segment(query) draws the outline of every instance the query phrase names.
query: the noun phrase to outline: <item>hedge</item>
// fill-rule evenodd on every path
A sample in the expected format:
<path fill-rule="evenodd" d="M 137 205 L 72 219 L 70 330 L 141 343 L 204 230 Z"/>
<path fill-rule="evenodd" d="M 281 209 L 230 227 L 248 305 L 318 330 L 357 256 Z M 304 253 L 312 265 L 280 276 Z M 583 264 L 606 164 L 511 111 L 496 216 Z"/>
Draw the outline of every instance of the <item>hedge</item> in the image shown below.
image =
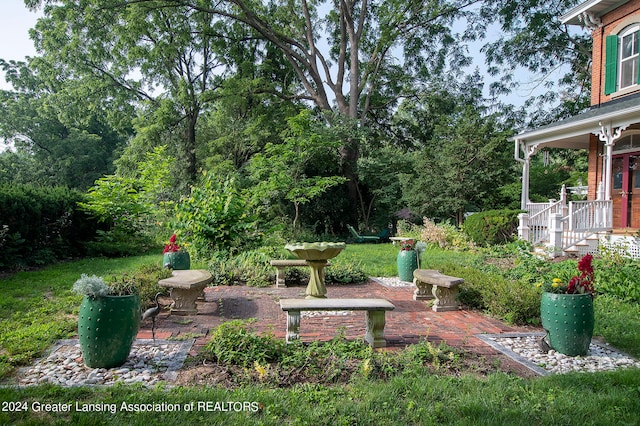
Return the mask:
<path fill-rule="evenodd" d="M 0 188 L 0 270 L 7 271 L 24 267 L 48 264 L 57 260 L 85 255 L 85 244 L 95 236 L 97 226 L 96 221 L 77 208 L 77 203 L 83 200 L 83 193 L 63 187 L 38 187 L 30 185 L 13 185 Z"/>

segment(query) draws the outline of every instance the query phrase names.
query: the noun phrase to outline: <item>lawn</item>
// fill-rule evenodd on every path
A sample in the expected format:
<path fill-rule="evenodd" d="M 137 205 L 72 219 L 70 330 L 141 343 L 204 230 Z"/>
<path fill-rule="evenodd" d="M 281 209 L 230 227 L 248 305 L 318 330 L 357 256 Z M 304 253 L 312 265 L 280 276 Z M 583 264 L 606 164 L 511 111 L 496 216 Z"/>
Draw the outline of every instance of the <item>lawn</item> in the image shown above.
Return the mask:
<path fill-rule="evenodd" d="M 637 414 L 640 410 L 640 369 L 593 374 L 579 373 L 540 378 L 526 379 L 499 373 L 484 377 L 465 371 L 441 374 L 416 363 L 409 363 L 392 371 L 383 379 L 355 375 L 347 384 L 327 385 L 307 383 L 281 389 L 264 384 L 246 384 L 233 389 L 214 387 L 172 387 L 160 386 L 150 389 L 129 386 L 64 388 L 48 385 L 26 388 L 0 387 L 0 424 L 59 424 L 71 422 L 81 424 L 202 424 L 311 424 L 315 425 L 362 424 L 612 424 L 637 424 Z M 18 366 L 28 364 L 56 340 L 74 335 L 80 298 L 69 290 L 81 273 L 105 275 L 123 272 L 151 262 L 160 262 L 160 256 L 150 255 L 120 259 L 89 259 L 61 264 L 38 271 L 22 272 L 0 280 L 3 296 L 0 302 L 0 375 L 7 376 Z M 610 298 L 596 298 L 597 333 L 618 347 L 638 356 L 640 352 L 640 311 L 635 304 L 623 303 Z M 395 255 L 398 249 L 390 244 L 350 245 L 334 262 L 356 262 L 371 276 L 395 275 Z M 473 265 L 475 255 L 434 250 L 423 254 L 422 263 L 431 267 L 451 263 Z"/>

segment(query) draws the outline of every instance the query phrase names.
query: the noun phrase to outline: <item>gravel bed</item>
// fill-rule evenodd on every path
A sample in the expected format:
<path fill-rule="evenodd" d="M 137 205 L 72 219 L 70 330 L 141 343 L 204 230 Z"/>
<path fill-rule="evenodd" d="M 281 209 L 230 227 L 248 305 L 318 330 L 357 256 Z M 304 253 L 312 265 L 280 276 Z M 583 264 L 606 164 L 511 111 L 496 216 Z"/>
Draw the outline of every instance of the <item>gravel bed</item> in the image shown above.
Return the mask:
<path fill-rule="evenodd" d="M 476 336 L 496 349 L 526 366 L 540 375 L 557 374 L 572 372 L 585 372 L 610 371 L 625 368 L 640 368 L 640 361 L 606 344 L 592 340 L 588 353 L 584 356 L 571 357 L 552 350 L 546 353 L 541 350 L 539 342 L 545 333 L 515 333 L 511 334 L 489 335 L 478 335 Z"/>
<path fill-rule="evenodd" d="M 415 287 L 412 282 L 406 281 L 402 281 L 397 277 L 370 277 L 371 280 L 380 284 L 387 287 Z"/>
<path fill-rule="evenodd" d="M 84 365 L 78 340 L 64 340 L 55 345 L 47 356 L 37 361 L 33 366 L 24 368 L 19 371 L 17 381 L 19 385 L 24 386 L 48 383 L 64 386 L 93 385 L 104 385 L 140 383 L 146 386 L 152 386 L 161 381 L 174 381 L 194 341 L 170 341 L 164 340 L 138 339 L 134 344 L 127 360 L 122 366 L 110 369 L 98 368 L 90 368 Z"/>

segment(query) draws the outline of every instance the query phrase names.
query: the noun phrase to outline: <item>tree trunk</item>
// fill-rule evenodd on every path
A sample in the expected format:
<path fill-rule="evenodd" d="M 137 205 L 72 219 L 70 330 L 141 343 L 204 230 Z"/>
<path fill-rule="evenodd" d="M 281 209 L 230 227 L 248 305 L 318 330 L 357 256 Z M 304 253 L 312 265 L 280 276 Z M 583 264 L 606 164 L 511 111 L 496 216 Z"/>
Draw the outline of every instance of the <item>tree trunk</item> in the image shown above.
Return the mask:
<path fill-rule="evenodd" d="M 187 114 L 186 121 L 187 119 L 184 144 L 185 167 L 189 181 L 194 183 L 197 179 L 197 170 L 196 147 L 196 132 L 197 114 Z"/>

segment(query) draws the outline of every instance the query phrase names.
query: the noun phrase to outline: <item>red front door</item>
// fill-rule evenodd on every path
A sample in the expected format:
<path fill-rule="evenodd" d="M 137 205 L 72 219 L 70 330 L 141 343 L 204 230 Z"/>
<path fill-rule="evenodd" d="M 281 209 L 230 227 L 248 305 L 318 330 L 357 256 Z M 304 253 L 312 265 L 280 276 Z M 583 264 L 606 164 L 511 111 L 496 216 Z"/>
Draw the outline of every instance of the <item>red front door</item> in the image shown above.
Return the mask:
<path fill-rule="evenodd" d="M 612 169 L 613 167 L 612 186 L 613 216 L 613 226 L 624 228 L 640 228 L 640 153 L 637 152 L 613 156 Z"/>

